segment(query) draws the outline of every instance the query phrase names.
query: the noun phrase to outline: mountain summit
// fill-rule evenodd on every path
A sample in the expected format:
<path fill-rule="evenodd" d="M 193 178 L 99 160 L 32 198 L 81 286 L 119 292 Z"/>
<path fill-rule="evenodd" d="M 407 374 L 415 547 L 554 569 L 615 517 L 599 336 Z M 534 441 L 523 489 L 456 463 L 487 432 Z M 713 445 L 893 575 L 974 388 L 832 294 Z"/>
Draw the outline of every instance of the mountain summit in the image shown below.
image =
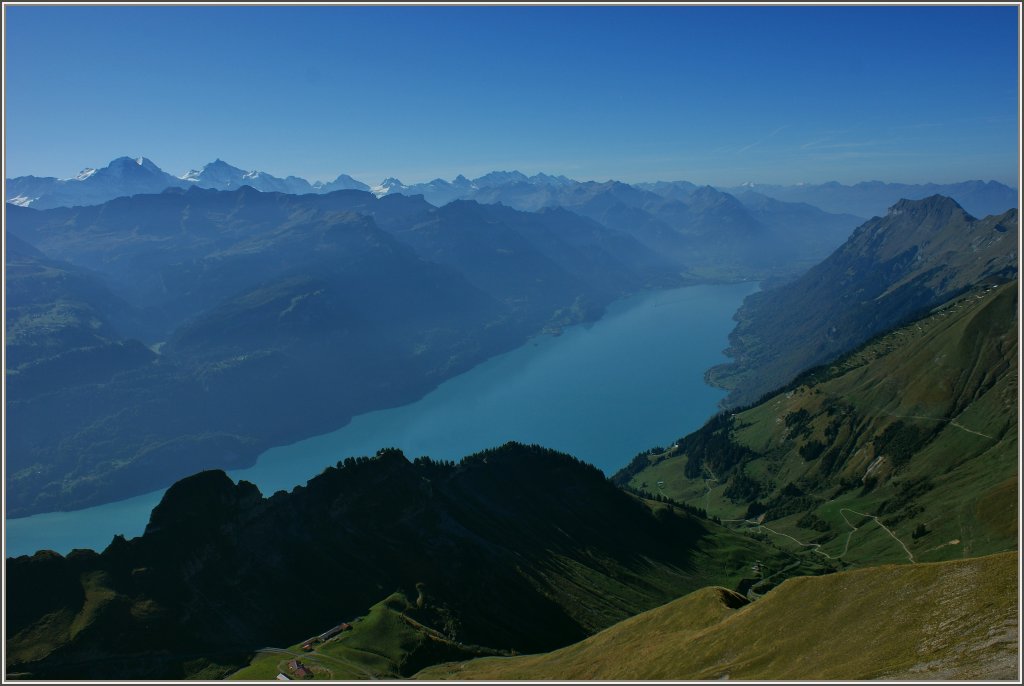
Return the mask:
<path fill-rule="evenodd" d="M 41 209 L 68 206 L 100 204 L 116 197 L 148 193 L 159 193 L 170 187 L 186 187 L 188 183 L 163 171 L 148 158 L 124 156 L 114 159 L 104 168 L 87 168 L 71 179 L 26 176 L 7 180 L 7 201 L 13 204 Z"/>

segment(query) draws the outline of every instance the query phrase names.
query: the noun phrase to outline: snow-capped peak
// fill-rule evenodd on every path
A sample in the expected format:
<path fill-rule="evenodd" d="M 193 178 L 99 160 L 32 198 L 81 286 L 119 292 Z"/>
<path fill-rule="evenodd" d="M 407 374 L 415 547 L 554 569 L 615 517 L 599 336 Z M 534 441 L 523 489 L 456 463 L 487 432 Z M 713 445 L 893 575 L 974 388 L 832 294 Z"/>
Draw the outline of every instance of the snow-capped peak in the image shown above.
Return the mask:
<path fill-rule="evenodd" d="M 79 174 L 74 177 L 75 180 L 83 181 L 93 175 L 98 171 L 94 168 L 84 168 Z"/>
<path fill-rule="evenodd" d="M 390 193 L 396 193 L 406 189 L 407 188 L 399 179 L 392 177 L 388 177 L 382 181 L 378 186 L 371 187 L 370 191 L 379 198 Z"/>

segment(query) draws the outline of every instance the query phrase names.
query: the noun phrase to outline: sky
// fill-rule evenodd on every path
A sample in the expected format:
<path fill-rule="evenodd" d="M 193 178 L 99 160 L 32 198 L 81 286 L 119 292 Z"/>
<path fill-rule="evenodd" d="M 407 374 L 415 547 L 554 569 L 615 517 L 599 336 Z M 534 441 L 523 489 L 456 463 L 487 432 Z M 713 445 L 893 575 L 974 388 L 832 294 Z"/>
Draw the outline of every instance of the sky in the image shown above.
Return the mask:
<path fill-rule="evenodd" d="M 409 183 L 502 170 L 562 174 L 581 180 L 685 180 L 709 184 L 889 181 L 911 183 L 992 179 L 1018 187 L 1020 24 L 1015 6 L 504 6 L 91 6 L 21 6 L 4 4 L 5 174 L 68 177 L 121 156 L 145 156 L 175 176 L 219 158 L 242 168 L 327 181 L 344 172 L 371 184 L 391 175 Z"/>

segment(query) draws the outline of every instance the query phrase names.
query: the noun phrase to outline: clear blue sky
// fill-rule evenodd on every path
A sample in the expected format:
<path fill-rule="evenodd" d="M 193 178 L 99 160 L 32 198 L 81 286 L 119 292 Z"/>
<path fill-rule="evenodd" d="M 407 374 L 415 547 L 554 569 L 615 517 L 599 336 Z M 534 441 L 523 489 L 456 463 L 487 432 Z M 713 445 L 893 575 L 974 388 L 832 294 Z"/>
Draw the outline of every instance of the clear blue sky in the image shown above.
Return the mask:
<path fill-rule="evenodd" d="M 994 179 L 1016 186 L 1018 159 L 1018 23 L 1016 7 L 896 7 L 892 6 L 758 7 L 386 7 L 308 6 L 36 7 L 5 7 L 6 175 L 69 176 L 122 155 L 144 155 L 175 175 L 219 157 L 239 167 L 325 180 L 344 172 L 371 183 L 393 174 L 407 183 L 503 169 L 564 174 L 579 179 L 635 181 L 681 179 L 714 184 L 883 180 L 909 182 Z"/>

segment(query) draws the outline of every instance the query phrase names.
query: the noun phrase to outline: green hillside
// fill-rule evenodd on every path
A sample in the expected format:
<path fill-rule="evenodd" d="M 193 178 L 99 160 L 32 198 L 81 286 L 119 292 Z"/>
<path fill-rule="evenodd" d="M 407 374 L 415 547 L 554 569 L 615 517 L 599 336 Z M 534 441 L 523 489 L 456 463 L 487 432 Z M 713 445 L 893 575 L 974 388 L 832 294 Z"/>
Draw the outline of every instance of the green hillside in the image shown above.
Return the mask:
<path fill-rule="evenodd" d="M 421 679 L 498 680 L 522 679 L 593 680 L 868 680 L 978 680 L 1019 678 L 1018 665 L 1017 554 L 1005 553 L 980 558 L 915 565 L 887 565 L 825 576 L 790 579 L 753 604 L 723 588 L 706 588 L 624 621 L 581 642 L 547 654 L 506 658 L 492 657 L 431 667 L 416 675 Z"/>
<path fill-rule="evenodd" d="M 705 509 L 711 516 L 795 551 L 802 550 L 841 566 L 951 559 L 1016 549 L 1017 535 L 1017 281 L 972 291 L 916 322 L 877 338 L 832 365 L 812 370 L 775 395 L 749 409 L 722 414 L 663 453 L 639 456 L 615 478 L 619 483 Z"/>

